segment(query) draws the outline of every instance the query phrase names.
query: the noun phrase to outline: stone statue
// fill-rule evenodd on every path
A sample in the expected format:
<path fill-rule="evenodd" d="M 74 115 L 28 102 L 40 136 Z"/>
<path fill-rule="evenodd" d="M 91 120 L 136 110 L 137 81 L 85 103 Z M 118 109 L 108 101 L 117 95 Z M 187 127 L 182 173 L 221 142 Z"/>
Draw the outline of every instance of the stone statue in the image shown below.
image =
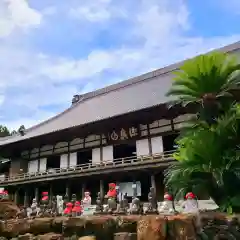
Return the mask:
<path fill-rule="evenodd" d="M 63 214 L 64 204 L 63 197 L 58 195 L 57 198 L 57 211 L 58 215 L 62 215 Z"/>
<path fill-rule="evenodd" d="M 63 213 L 65 217 L 66 216 L 70 217 L 72 215 L 72 211 L 73 205 L 71 202 L 67 202 L 69 203 L 66 203 L 66 208 L 65 208 Z"/>
<path fill-rule="evenodd" d="M 141 203 L 139 199 L 140 198 L 134 197 L 133 197 L 131 205 L 130 210 L 129 209 L 130 214 L 136 215 L 137 214 L 142 214 L 143 210 L 142 205 L 141 207 Z"/>
<path fill-rule="evenodd" d="M 77 198 L 76 194 L 72 194 L 72 196 L 71 201 L 73 205 L 74 205 L 77 200 Z"/>
<path fill-rule="evenodd" d="M 74 206 L 72 209 L 72 216 L 75 217 L 80 216 L 82 214 L 82 210 L 81 205 L 79 201 L 75 201 Z"/>
<path fill-rule="evenodd" d="M 164 196 L 164 201 L 161 205 L 159 211 L 159 213 L 171 214 L 175 213 L 175 211 L 173 205 L 173 199 L 172 195 L 168 194 L 170 193 L 165 193 Z"/>
<path fill-rule="evenodd" d="M 156 192 L 154 187 L 152 187 L 151 186 L 150 191 L 148 195 L 148 207 L 145 213 L 148 214 L 158 214 L 158 206 L 156 196 Z"/>
<path fill-rule="evenodd" d="M 106 196 L 105 197 L 107 200 L 107 206 L 104 210 L 105 214 L 106 213 L 112 214 L 117 208 L 116 197 L 117 197 L 116 184 L 114 183 L 110 183 L 109 186 L 109 190 Z"/>
<path fill-rule="evenodd" d="M 68 193 L 67 195 L 66 193 L 63 199 L 63 207 L 65 210 L 66 207 L 67 202 L 68 204 L 69 198 Z"/>
<path fill-rule="evenodd" d="M 127 213 L 129 209 L 128 197 L 126 192 L 123 196 L 123 206 L 125 209 Z"/>
<path fill-rule="evenodd" d="M 34 198 L 32 201 L 32 203 L 30 207 L 31 208 L 27 208 L 27 217 L 30 218 L 31 216 L 35 217 L 39 216 L 40 211 L 40 207 L 39 209 L 36 199 Z"/>
<path fill-rule="evenodd" d="M 125 194 L 123 197 L 122 194 L 121 194 L 119 202 L 119 204 L 118 208 L 116 212 L 118 215 L 126 215 L 127 213 L 128 208 L 126 206 L 126 201 L 124 198 Z M 128 201 L 127 204 L 128 206 Z"/>
<path fill-rule="evenodd" d="M 56 216 L 57 214 L 57 201 L 56 196 L 54 196 L 52 197 L 51 206 L 51 212 L 53 216 Z"/>
<path fill-rule="evenodd" d="M 100 192 L 99 191 L 97 195 L 96 206 L 94 214 L 101 214 L 103 211 L 103 202 L 102 197 Z"/>
<path fill-rule="evenodd" d="M 187 200 L 183 203 L 182 207 L 184 208 L 184 212 L 191 213 L 197 213 L 199 212 L 198 203 L 196 196 L 191 192 L 190 192 L 188 193 L 187 193 L 185 197 L 186 199 Z"/>
<path fill-rule="evenodd" d="M 84 193 L 84 197 L 82 201 L 84 208 L 89 208 L 91 205 L 91 196 L 89 191 L 87 191 Z"/>
<path fill-rule="evenodd" d="M 48 207 L 49 203 L 49 199 L 48 192 L 42 192 L 41 205 L 41 213 L 44 213 Z"/>

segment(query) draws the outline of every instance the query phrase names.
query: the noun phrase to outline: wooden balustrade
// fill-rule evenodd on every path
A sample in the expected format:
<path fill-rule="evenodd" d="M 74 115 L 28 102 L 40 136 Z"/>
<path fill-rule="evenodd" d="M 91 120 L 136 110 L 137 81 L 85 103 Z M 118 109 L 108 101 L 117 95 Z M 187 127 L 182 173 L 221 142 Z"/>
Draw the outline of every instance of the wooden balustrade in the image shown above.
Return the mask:
<path fill-rule="evenodd" d="M 165 152 L 158 154 L 142 156 L 136 156 L 117 159 L 110 160 L 97 163 L 92 163 L 82 164 L 74 166 L 70 166 L 67 168 L 55 168 L 50 170 L 52 171 L 47 171 L 31 173 L 25 173 L 19 174 L 15 176 L 7 177 L 3 180 L 0 180 L 0 183 L 23 181 L 24 180 L 31 179 L 43 178 L 47 176 L 53 176 L 68 175 L 76 173 L 98 171 L 106 169 L 126 167 L 126 166 L 143 165 L 143 166 L 150 163 L 157 163 L 169 161 L 173 160 L 173 159 L 172 155 L 174 151 L 167 151 L 169 152 Z"/>

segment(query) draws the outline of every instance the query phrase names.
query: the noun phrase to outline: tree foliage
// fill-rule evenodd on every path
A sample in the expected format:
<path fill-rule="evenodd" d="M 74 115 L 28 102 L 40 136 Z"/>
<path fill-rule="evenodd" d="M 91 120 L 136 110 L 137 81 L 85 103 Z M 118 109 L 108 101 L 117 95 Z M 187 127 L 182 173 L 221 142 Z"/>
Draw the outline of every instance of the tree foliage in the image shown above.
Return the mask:
<path fill-rule="evenodd" d="M 180 138 L 177 139 L 178 149 L 173 157 L 178 161 L 165 171 L 166 186 L 171 189 L 176 197 L 182 197 L 187 191 L 192 191 L 197 194 L 204 191 L 216 202 L 223 211 L 240 211 L 240 137 L 240 106 L 236 100 L 236 96 L 232 93 L 239 89 L 240 83 L 240 67 L 235 58 L 221 53 L 211 53 L 211 54 L 200 56 L 185 63 L 179 71 L 171 89 L 168 94 L 176 97 L 183 105 L 195 103 L 198 118 L 192 122 L 193 124 L 182 132 Z"/>

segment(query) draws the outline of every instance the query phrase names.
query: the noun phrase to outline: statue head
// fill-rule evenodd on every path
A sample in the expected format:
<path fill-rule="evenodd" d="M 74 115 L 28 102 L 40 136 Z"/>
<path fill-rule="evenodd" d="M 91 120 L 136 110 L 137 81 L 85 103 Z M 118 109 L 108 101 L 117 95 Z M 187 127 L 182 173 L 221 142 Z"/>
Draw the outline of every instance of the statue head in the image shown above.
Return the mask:
<path fill-rule="evenodd" d="M 190 192 L 186 194 L 185 198 L 187 202 L 197 203 L 197 199 L 196 195 L 191 192 Z"/>
<path fill-rule="evenodd" d="M 116 189 L 116 184 L 114 183 L 109 183 L 109 190 L 113 190 Z"/>
<path fill-rule="evenodd" d="M 67 208 L 72 208 L 73 206 L 74 205 L 70 202 L 69 201 L 66 205 Z"/>
<path fill-rule="evenodd" d="M 87 190 L 84 194 L 85 199 L 86 198 L 90 197 L 90 192 L 88 191 Z"/>
<path fill-rule="evenodd" d="M 173 201 L 173 198 L 171 194 L 167 193 L 165 193 L 164 196 L 164 200 L 167 201 Z"/>
<path fill-rule="evenodd" d="M 75 206 L 79 206 L 77 207 L 81 206 L 80 202 L 78 201 L 77 201 L 75 202 Z"/>

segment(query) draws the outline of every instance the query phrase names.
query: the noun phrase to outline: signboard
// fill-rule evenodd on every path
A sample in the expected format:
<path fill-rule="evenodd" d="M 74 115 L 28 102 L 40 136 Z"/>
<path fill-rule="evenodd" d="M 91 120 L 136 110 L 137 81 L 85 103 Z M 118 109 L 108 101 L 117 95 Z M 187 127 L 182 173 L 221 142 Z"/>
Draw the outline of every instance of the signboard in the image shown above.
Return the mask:
<path fill-rule="evenodd" d="M 139 129 L 136 127 L 131 127 L 127 128 L 123 128 L 116 130 L 115 129 L 108 133 L 107 136 L 108 142 L 115 142 L 127 140 L 136 139 L 138 136 L 139 138 Z"/>

